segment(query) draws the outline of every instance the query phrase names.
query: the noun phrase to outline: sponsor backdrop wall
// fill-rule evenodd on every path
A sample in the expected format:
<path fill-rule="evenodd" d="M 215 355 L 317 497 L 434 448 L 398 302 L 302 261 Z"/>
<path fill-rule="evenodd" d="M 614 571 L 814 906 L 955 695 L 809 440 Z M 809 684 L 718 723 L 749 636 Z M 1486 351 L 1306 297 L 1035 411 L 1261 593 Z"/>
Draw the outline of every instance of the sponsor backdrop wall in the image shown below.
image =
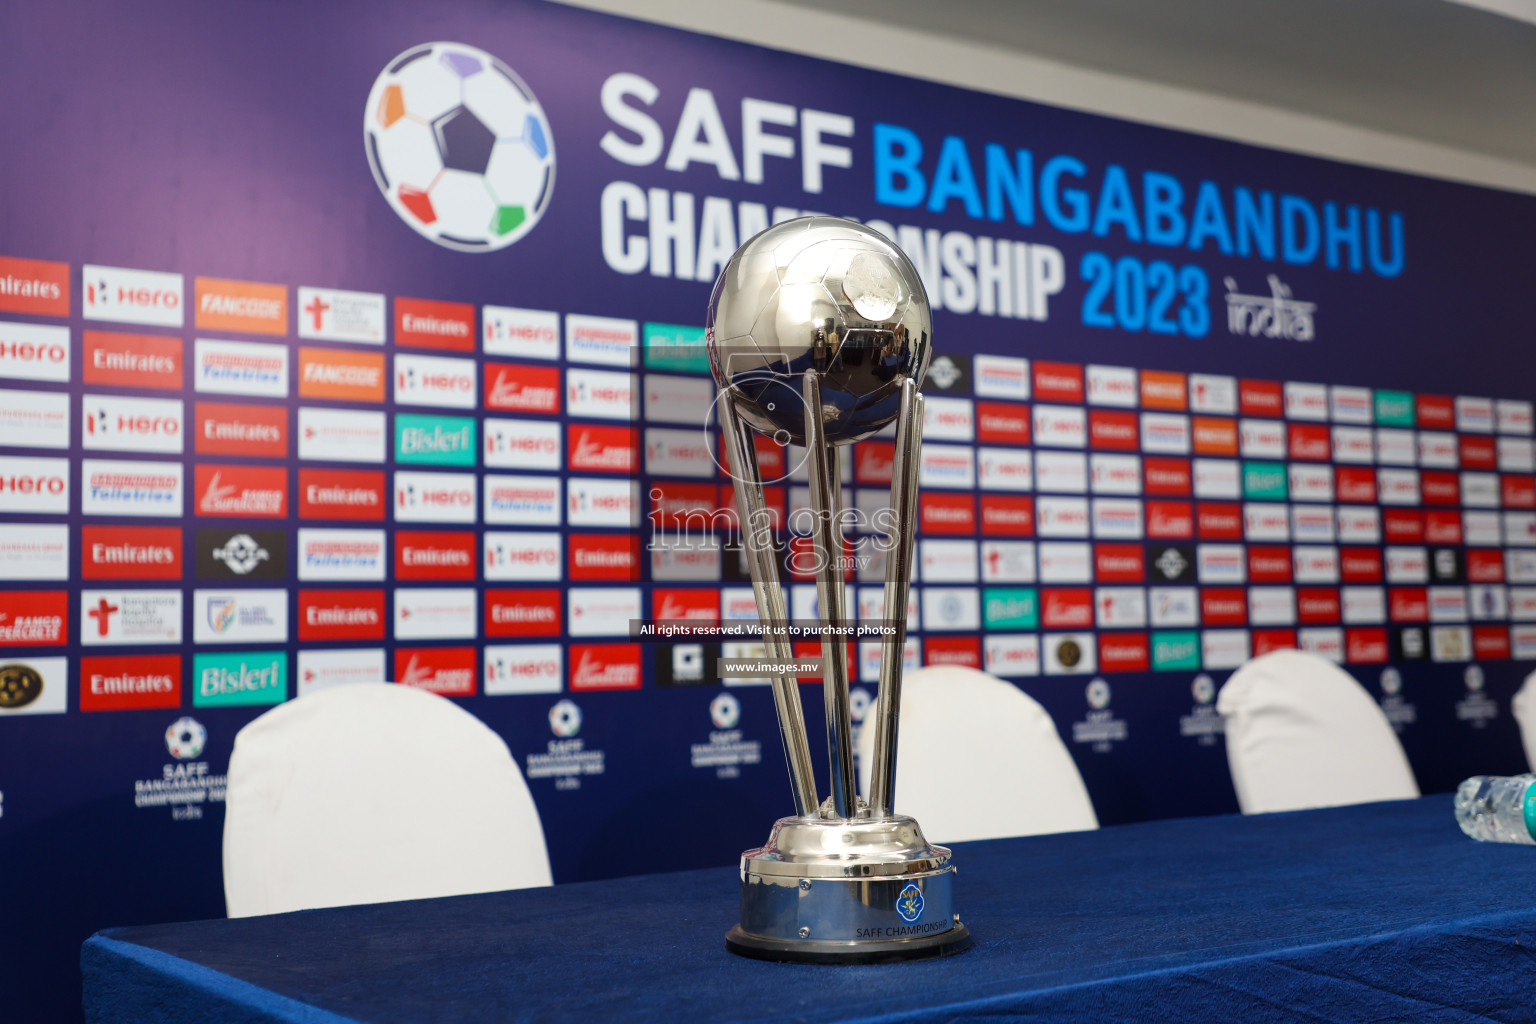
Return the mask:
<path fill-rule="evenodd" d="M 977 665 L 1022 687 L 1050 710 L 1105 823 L 1236 810 L 1212 694 L 1248 656 L 1294 645 L 1343 663 L 1383 705 L 1426 791 L 1444 791 L 1466 774 L 1524 769 L 1508 701 L 1536 653 L 1536 488 L 1528 295 L 1536 201 L 1046 108 L 550 5 L 157 3 L 108 17 L 69 5 L 10 6 L 1 16 L 0 287 L 0 992 L 21 993 L 24 1020 L 69 1012 L 77 942 L 102 925 L 219 915 L 223 777 L 236 730 L 269 707 L 329 686 L 384 678 L 446 694 L 504 735 L 539 803 L 557 881 L 728 863 L 791 807 L 767 688 L 714 680 L 719 646 L 637 643 L 632 618 L 751 618 L 701 342 L 709 286 L 737 244 L 772 222 L 808 211 L 864 219 L 899 242 L 922 271 L 936 315 L 909 661 Z M 866 530 L 890 481 L 889 439 L 857 444 L 845 465 L 860 612 L 877 616 L 883 566 Z M 793 513 L 807 502 L 795 452 L 764 447 L 796 617 L 814 615 L 814 588 L 794 575 Z M 867 706 L 877 659 L 860 649 L 856 707 Z"/>

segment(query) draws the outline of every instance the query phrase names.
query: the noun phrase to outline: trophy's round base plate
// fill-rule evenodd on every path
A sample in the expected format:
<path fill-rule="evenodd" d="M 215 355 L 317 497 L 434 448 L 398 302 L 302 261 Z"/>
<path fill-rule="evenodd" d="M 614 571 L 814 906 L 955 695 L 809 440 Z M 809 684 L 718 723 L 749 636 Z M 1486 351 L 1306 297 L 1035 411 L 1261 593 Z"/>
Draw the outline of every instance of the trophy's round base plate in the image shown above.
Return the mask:
<path fill-rule="evenodd" d="M 825 964 L 877 964 L 939 958 L 961 953 L 973 944 L 967 926 L 958 923 L 952 928 L 936 935 L 919 938 L 852 943 L 776 940 L 748 934 L 737 924 L 726 935 L 726 949 L 739 956 L 775 962 Z"/>

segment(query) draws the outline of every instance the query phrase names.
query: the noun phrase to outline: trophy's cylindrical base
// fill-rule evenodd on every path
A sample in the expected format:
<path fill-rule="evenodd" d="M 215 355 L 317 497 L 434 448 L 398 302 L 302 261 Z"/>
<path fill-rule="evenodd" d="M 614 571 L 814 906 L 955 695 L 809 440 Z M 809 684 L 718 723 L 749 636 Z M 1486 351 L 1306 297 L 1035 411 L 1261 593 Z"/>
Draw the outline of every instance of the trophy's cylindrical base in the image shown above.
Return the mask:
<path fill-rule="evenodd" d="M 933 935 L 908 939 L 869 941 L 847 943 L 768 939 L 748 934 L 737 924 L 726 935 L 726 950 L 744 957 L 775 962 L 823 964 L 877 964 L 940 958 L 962 952 L 971 946 L 972 938 L 966 926 L 956 921 L 950 930 Z"/>

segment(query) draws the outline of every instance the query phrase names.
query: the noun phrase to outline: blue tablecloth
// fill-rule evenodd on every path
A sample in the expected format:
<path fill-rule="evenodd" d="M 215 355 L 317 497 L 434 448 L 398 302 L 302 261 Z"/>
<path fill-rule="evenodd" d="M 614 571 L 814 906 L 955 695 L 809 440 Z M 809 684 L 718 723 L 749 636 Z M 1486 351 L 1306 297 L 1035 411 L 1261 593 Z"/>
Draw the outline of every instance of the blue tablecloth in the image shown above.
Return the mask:
<path fill-rule="evenodd" d="M 725 951 L 722 936 L 735 919 L 738 876 L 733 867 L 466 897 L 104 931 L 83 947 L 85 1006 L 90 1022 L 375 1024 L 636 1018 L 691 1024 L 719 1021 L 1085 1021 L 1254 1022 L 1307 1020 L 1536 1021 L 1536 849 L 1473 843 L 1456 829 L 1448 795 L 1413 801 L 1266 816 L 1163 820 L 1086 833 L 957 844 L 957 905 L 976 938 L 974 949 L 942 961 L 867 967 L 791 966 L 738 959 Z"/>

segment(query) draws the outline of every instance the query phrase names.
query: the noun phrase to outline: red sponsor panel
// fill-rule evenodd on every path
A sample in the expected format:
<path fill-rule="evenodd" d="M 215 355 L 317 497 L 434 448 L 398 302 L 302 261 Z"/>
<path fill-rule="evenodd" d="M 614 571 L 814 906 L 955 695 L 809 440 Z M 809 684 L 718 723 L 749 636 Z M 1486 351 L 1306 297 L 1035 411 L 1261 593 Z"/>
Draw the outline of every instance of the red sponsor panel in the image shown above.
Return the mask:
<path fill-rule="evenodd" d="M 1107 632 L 1098 634 L 1098 654 L 1100 670 L 1107 672 L 1144 672 L 1150 669 L 1150 647 L 1147 633 L 1135 633 Z"/>
<path fill-rule="evenodd" d="M 1041 361 L 1037 360 L 1031 364 L 1033 375 L 1033 394 L 1038 401 L 1075 403 L 1080 404 L 1084 402 L 1084 371 L 1080 364 Z"/>
<path fill-rule="evenodd" d="M 68 643 L 69 595 L 67 591 L 36 591 L 0 590 L 0 647 L 60 646 Z"/>
<path fill-rule="evenodd" d="M 1460 503 L 1459 479 L 1457 473 L 1449 471 L 1422 470 L 1420 474 L 1421 497 L 1425 505 L 1455 506 Z"/>
<path fill-rule="evenodd" d="M 1459 449 L 1460 463 L 1463 468 L 1474 470 L 1491 470 L 1497 468 L 1496 446 L 1493 437 L 1463 434 L 1459 438 Z"/>
<path fill-rule="evenodd" d="M 1042 625 L 1046 628 L 1091 628 L 1094 624 L 1094 607 L 1092 590 L 1088 588 L 1047 588 L 1040 592 Z"/>
<path fill-rule="evenodd" d="M 975 496 L 968 493 L 929 492 L 921 494 L 919 500 L 919 528 L 921 533 L 933 535 L 972 535 L 976 533 L 977 522 Z"/>
<path fill-rule="evenodd" d="M 718 622 L 720 614 L 720 594 L 718 589 L 688 588 L 658 588 L 653 591 L 652 604 L 653 612 L 652 617 L 656 620 L 698 620 L 704 622 Z"/>
<path fill-rule="evenodd" d="M 298 593 L 298 638 L 303 641 L 356 640 L 383 640 L 386 632 L 385 598 L 383 589 L 300 589 Z"/>
<path fill-rule="evenodd" d="M 615 581 L 634 582 L 640 580 L 640 540 L 638 535 L 626 533 L 597 534 L 593 533 L 572 533 L 567 537 L 568 563 L 568 578 L 573 581 Z"/>
<path fill-rule="evenodd" d="M 1248 578 L 1252 583 L 1286 583 L 1291 580 L 1293 565 L 1291 548 L 1285 546 L 1263 545 L 1252 545 L 1247 548 Z"/>
<path fill-rule="evenodd" d="M 1246 591 L 1240 587 L 1205 587 L 1200 589 L 1201 611 L 1201 623 L 1207 626 L 1241 626 L 1247 623 Z"/>
<path fill-rule="evenodd" d="M 398 648 L 394 654 L 395 677 L 397 684 L 419 688 L 445 696 L 472 696 L 476 692 L 479 669 L 479 651 L 473 647 L 454 647 L 450 648 Z"/>
<path fill-rule="evenodd" d="M 1424 537 L 1424 521 L 1422 512 L 1411 509 L 1383 509 L 1383 531 L 1385 542 L 1394 544 L 1423 542 Z"/>
<path fill-rule="evenodd" d="M 180 654 L 127 656 L 85 657 L 80 659 L 79 682 L 79 706 L 81 711 L 114 711 L 181 707 L 182 660 Z"/>
<path fill-rule="evenodd" d="M 1388 660 L 1389 652 L 1387 632 L 1385 628 L 1380 627 L 1346 628 L 1345 635 L 1345 658 L 1348 663 L 1382 663 Z"/>
<path fill-rule="evenodd" d="M 1520 475 L 1502 475 L 1500 479 L 1501 491 L 1501 499 L 1503 506 L 1511 508 L 1536 508 L 1536 478 Z"/>
<path fill-rule="evenodd" d="M 1329 429 L 1326 425 L 1316 424 L 1290 423 L 1288 427 L 1288 443 L 1289 457 L 1294 460 L 1309 461 L 1328 461 L 1331 456 L 1331 437 Z"/>
<path fill-rule="evenodd" d="M 474 352 L 476 341 L 474 305 L 401 297 L 394 298 L 395 323 L 394 343 L 399 347 Z"/>
<path fill-rule="evenodd" d="M 87 384 L 181 391 L 184 387 L 184 346 L 181 338 L 91 330 L 82 332 L 82 380 Z"/>
<path fill-rule="evenodd" d="M 385 517 L 385 475 L 378 471 L 324 469 L 299 469 L 298 482 L 298 514 L 300 518 L 357 521 L 382 521 Z"/>
<path fill-rule="evenodd" d="M 1243 416 L 1273 417 L 1277 418 L 1283 415 L 1284 407 L 1283 388 L 1281 382 L 1247 379 L 1242 379 L 1239 383 L 1239 408 Z"/>
<path fill-rule="evenodd" d="M 1145 503 L 1146 527 L 1146 534 L 1149 538 L 1168 539 L 1183 539 L 1192 538 L 1194 529 L 1194 517 L 1191 503 L 1186 501 L 1152 500 Z"/>
<path fill-rule="evenodd" d="M 1337 588 L 1329 587 L 1299 587 L 1296 592 L 1297 620 L 1303 624 L 1322 624 L 1338 622 L 1340 618 L 1340 595 Z"/>
<path fill-rule="evenodd" d="M 1170 457 L 1147 456 L 1142 459 L 1144 490 L 1148 496 L 1188 496 L 1192 490 L 1192 472 L 1190 459 Z"/>
<path fill-rule="evenodd" d="M 1365 547 L 1342 547 L 1340 551 L 1340 578 L 1347 583 L 1374 583 L 1382 580 L 1383 570 L 1381 549 Z"/>
<path fill-rule="evenodd" d="M 1291 629 L 1264 628 L 1251 630 L 1252 656 L 1255 657 L 1278 650 L 1297 649 L 1296 632 Z"/>
<path fill-rule="evenodd" d="M 1335 467 L 1335 492 L 1337 500 L 1342 503 L 1358 503 L 1371 504 L 1377 501 L 1377 482 L 1375 470 L 1369 468 L 1351 467 Z"/>
<path fill-rule="evenodd" d="M 1416 417 L 1418 426 L 1426 428 L 1434 428 L 1453 429 L 1455 424 L 1454 400 L 1449 396 L 1421 394 L 1416 397 Z"/>
<path fill-rule="evenodd" d="M 1029 445 L 1031 440 L 1030 408 L 1027 404 L 992 401 L 977 401 L 975 408 L 977 440 L 984 443 L 999 443 L 1017 445 Z"/>
<path fill-rule="evenodd" d="M 561 382 L 559 369 L 555 367 L 486 362 L 483 369 L 484 406 L 490 410 L 553 414 L 561 412 Z"/>
<path fill-rule="evenodd" d="M 1508 660 L 1511 656 L 1511 651 L 1509 631 L 1507 627 L 1498 625 L 1478 625 L 1473 627 L 1473 657 L 1477 660 Z"/>
<path fill-rule="evenodd" d="M 69 263 L 0 256 L 0 311 L 55 317 L 68 317 L 70 312 L 70 267 Z"/>
<path fill-rule="evenodd" d="M 715 521 L 715 530 L 726 529 L 739 530 L 739 514 L 736 504 L 734 489 L 734 484 L 724 484 L 719 487 L 718 515 Z M 772 530 L 781 530 L 787 515 L 787 492 L 784 486 L 765 486 L 764 491 L 764 499 Z"/>
<path fill-rule="evenodd" d="M 1138 451 L 1140 446 L 1138 421 L 1135 413 L 1097 409 L 1091 409 L 1088 414 L 1089 446 L 1095 449 L 1126 451 Z"/>
<path fill-rule="evenodd" d="M 712 518 L 721 505 L 719 488 L 713 484 L 687 484 L 668 481 L 653 483 L 651 490 L 652 508 L 652 523 L 663 526 L 706 525 L 712 522 Z"/>
<path fill-rule="evenodd" d="M 199 464 L 195 468 L 194 511 L 200 517 L 267 518 L 286 519 L 288 506 L 288 469 L 281 467 L 263 467 Z"/>
<path fill-rule="evenodd" d="M 1466 552 L 1466 570 L 1467 580 L 1472 583 L 1502 583 L 1505 578 L 1505 565 L 1502 551 L 1495 549 L 1471 549 Z"/>
<path fill-rule="evenodd" d="M 1192 420 L 1192 442 L 1194 453 L 1202 455 L 1234 456 L 1238 454 L 1238 433 L 1236 421 L 1231 418 L 1194 416 Z"/>
<path fill-rule="evenodd" d="M 790 536 L 786 560 L 786 566 L 793 580 L 800 582 L 814 582 L 816 578 L 816 568 L 819 563 L 813 539 L 807 536 Z"/>
<path fill-rule="evenodd" d="M 757 459 L 758 475 L 765 480 L 781 479 L 787 472 L 787 449 L 770 438 L 753 432 L 753 444 Z M 723 434 L 717 436 L 715 451 L 720 476 L 730 478 L 728 448 Z M 864 444 L 881 443 L 889 445 L 893 456 L 895 442 L 863 442 Z M 890 483 L 890 469 L 886 468 L 886 483 Z"/>
<path fill-rule="evenodd" d="M 1213 502 L 1197 502 L 1196 507 L 1197 527 L 1200 538 L 1208 540 L 1241 540 L 1243 536 L 1243 518 L 1241 506 L 1235 503 Z"/>
<path fill-rule="evenodd" d="M 1389 618 L 1395 622 L 1424 622 L 1428 620 L 1428 606 L 1427 587 L 1393 587 L 1388 589 L 1389 611 Z"/>
<path fill-rule="evenodd" d="M 923 646 L 924 665 L 956 665 L 979 669 L 981 665 L 981 649 L 980 638 L 975 636 L 931 636 L 925 638 Z"/>
<path fill-rule="evenodd" d="M 178 527 L 127 527 L 86 525 L 81 527 L 81 577 L 88 580 L 155 580 L 180 579 L 183 574 L 183 552 L 182 529 Z"/>
<path fill-rule="evenodd" d="M 289 455 L 288 430 L 288 409 L 284 406 L 252 405 L 197 401 L 195 405 L 196 430 L 194 443 L 195 451 L 200 454 L 282 459 Z"/>
<path fill-rule="evenodd" d="M 567 467 L 574 471 L 593 471 L 633 474 L 638 470 L 639 430 L 632 427 L 571 424 L 567 432 Z"/>
<path fill-rule="evenodd" d="M 1035 530 L 1034 499 L 1028 496 L 984 495 L 980 499 L 981 533 L 985 536 L 1010 537 L 1033 537 Z"/>
<path fill-rule="evenodd" d="M 1141 583 L 1145 578 L 1145 551 L 1141 545 L 1128 543 L 1099 543 L 1094 545 L 1094 579 L 1100 583 Z"/>
<path fill-rule="evenodd" d="M 892 482 L 894 461 L 894 442 L 877 440 L 865 440 L 854 445 L 854 479 L 856 484 L 883 484 L 888 485 Z"/>
<path fill-rule="evenodd" d="M 398 530 L 395 534 L 395 577 L 400 580 L 475 580 L 477 572 L 476 534 L 471 531 L 434 531 Z"/>
<path fill-rule="evenodd" d="M 1460 511 L 1429 511 L 1424 514 L 1424 539 L 1426 543 L 1437 544 L 1462 544 L 1462 521 Z"/>
<path fill-rule="evenodd" d="M 569 684 L 572 691 L 640 689 L 641 685 L 641 645 L 632 643 L 610 644 L 572 644 L 569 649 Z"/>
<path fill-rule="evenodd" d="M 557 588 L 502 588 L 485 590 L 484 595 L 485 635 L 489 638 L 532 637 L 558 637 L 562 628 L 563 592 Z"/>

